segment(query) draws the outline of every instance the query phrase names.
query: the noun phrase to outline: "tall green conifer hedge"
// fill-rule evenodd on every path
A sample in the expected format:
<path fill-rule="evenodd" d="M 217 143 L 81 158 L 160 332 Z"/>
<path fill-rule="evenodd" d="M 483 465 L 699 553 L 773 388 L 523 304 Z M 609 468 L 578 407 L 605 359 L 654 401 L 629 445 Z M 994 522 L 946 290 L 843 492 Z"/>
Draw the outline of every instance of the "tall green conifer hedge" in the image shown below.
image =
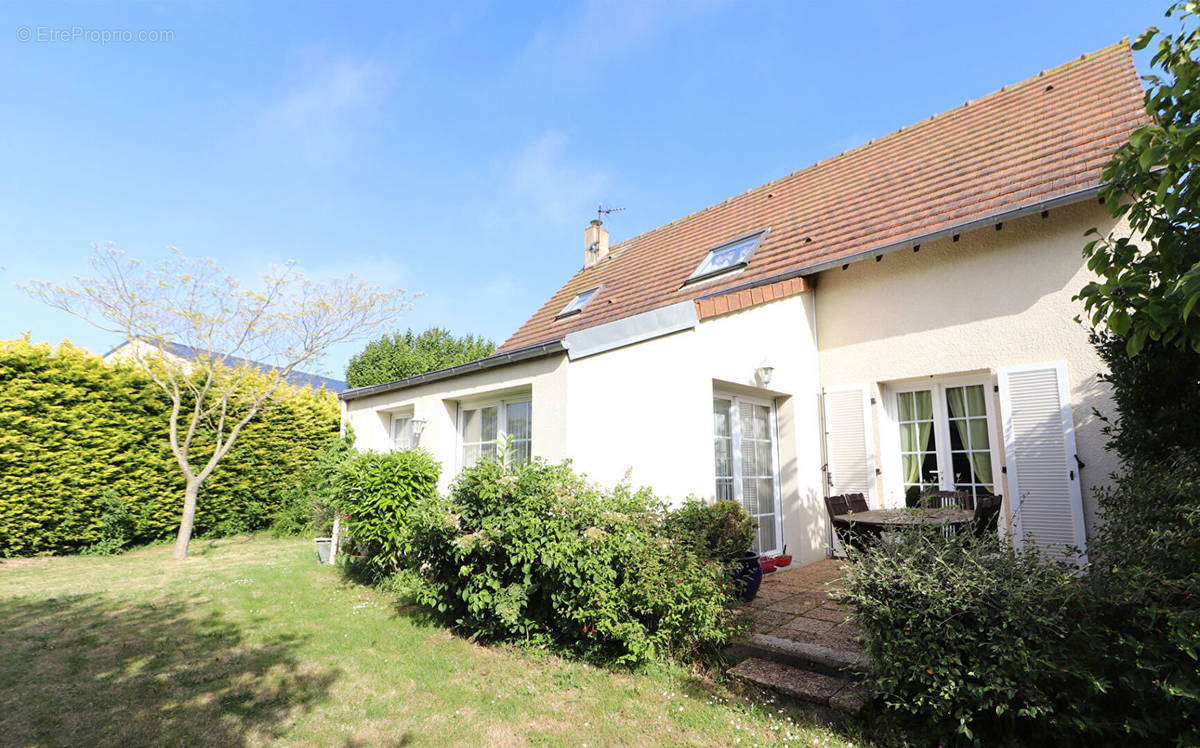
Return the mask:
<path fill-rule="evenodd" d="M 168 400 L 147 378 L 129 365 L 107 365 L 100 358 L 64 343 L 56 349 L 24 340 L 0 341 L 0 557 L 70 553 L 93 549 L 109 550 L 170 537 L 178 529 L 183 497 L 183 480 L 167 443 Z M 234 447 L 201 489 L 196 524 L 197 534 L 231 534 L 265 527 L 279 506 L 283 492 L 338 430 L 337 399 L 329 392 L 289 388 L 277 396 L 242 433 Z"/>

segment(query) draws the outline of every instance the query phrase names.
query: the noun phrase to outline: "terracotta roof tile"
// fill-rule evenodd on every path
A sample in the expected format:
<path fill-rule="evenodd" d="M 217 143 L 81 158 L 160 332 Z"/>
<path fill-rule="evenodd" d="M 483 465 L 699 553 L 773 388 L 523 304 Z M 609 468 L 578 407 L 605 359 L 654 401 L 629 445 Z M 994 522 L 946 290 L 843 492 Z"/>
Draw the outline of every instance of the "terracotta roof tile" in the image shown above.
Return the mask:
<path fill-rule="evenodd" d="M 1148 121 L 1142 102 L 1143 93 L 1126 40 L 960 106 L 615 245 L 606 260 L 578 272 L 499 348 L 505 351 L 564 337 L 568 333 L 686 300 L 695 300 L 702 319 L 803 291 L 803 281 L 789 287 L 775 282 L 780 274 L 798 273 L 810 267 L 1099 186 L 1103 166 L 1132 130 Z M 705 283 L 682 285 L 711 248 L 723 242 L 770 227 L 770 231 L 743 271 Z M 554 316 L 577 292 L 602 284 L 604 289 L 581 314 L 556 322 Z M 773 283 L 771 291 L 753 286 Z"/>

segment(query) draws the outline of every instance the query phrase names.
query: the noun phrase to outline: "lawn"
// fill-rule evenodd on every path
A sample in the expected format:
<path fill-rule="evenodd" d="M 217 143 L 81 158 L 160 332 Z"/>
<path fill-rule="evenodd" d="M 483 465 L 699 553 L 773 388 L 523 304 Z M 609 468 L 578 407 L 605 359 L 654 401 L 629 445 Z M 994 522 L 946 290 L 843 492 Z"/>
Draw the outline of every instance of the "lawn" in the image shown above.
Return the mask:
<path fill-rule="evenodd" d="M 748 745 L 850 745 L 847 734 L 802 715 L 781 711 L 768 697 L 740 696 L 699 674 L 667 665 L 640 673 L 613 672 L 522 649 L 482 646 L 458 638 L 383 592 L 343 580 L 334 569 L 316 564 L 311 541 L 256 536 L 194 542 L 192 558 L 174 563 L 166 545 L 112 557 L 39 558 L 0 562 L 0 629 L 4 644 L 0 667 L 0 743 L 7 745 L 251 745 L 274 743 L 329 745 L 645 745 L 649 744 Z"/>

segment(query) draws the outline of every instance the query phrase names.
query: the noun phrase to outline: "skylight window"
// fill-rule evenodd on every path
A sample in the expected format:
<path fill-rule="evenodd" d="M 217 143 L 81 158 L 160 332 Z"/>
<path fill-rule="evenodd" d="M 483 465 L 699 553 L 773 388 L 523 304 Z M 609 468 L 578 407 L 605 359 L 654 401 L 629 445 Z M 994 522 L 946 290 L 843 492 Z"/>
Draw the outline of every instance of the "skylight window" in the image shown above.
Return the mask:
<path fill-rule="evenodd" d="M 719 246 L 709 251 L 705 258 L 685 283 L 690 283 L 710 278 L 745 267 L 766 234 L 766 230 L 755 234 L 737 239 Z"/>
<path fill-rule="evenodd" d="M 571 302 L 567 304 L 561 312 L 556 315 L 556 319 L 560 319 L 569 316 L 580 313 L 591 298 L 599 291 L 600 287 L 599 286 L 583 291 L 576 295 Z"/>

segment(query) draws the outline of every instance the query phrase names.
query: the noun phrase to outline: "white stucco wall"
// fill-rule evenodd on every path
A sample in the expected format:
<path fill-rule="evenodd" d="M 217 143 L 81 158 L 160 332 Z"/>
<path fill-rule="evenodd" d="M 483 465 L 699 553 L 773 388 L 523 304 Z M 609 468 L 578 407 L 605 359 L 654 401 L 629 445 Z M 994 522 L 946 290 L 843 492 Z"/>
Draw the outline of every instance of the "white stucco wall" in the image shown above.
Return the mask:
<path fill-rule="evenodd" d="M 802 564 L 823 558 L 818 430 L 815 425 L 818 393 L 816 357 L 809 324 L 809 296 L 804 294 L 701 322 L 697 328 L 573 361 L 569 364 L 567 428 L 569 452 L 577 467 L 602 484 L 615 484 L 629 471 L 634 486 L 651 485 L 659 496 L 678 502 L 693 494 L 709 499 L 714 493 L 712 398 L 715 388 L 736 394 L 748 394 L 776 402 L 779 427 L 779 453 L 784 541 Z M 775 367 L 770 384 L 764 389 L 755 382 L 755 369 L 765 364 Z"/>
<path fill-rule="evenodd" d="M 1095 525 L 1095 510 L 1091 487 L 1102 483 L 1118 465 L 1104 449 L 1105 440 L 1092 408 L 1112 413 L 1108 388 L 1096 378 L 1104 366 L 1088 341 L 1087 331 L 1073 320 L 1083 306 L 1071 299 L 1090 278 L 1081 255 L 1087 229 L 1113 230 L 1114 220 L 1094 200 L 1052 211 L 1046 219 L 1037 215 L 1004 224 L 1002 230 L 985 229 L 962 235 L 959 243 L 948 239 L 922 246 L 918 254 L 906 250 L 885 256 L 880 262 L 866 261 L 819 274 L 816 293 L 821 384 L 827 389 L 867 385 L 878 402 L 872 409 L 876 427 L 876 454 L 887 458 L 889 428 L 880 383 L 974 372 L 994 374 L 998 367 L 1062 360 L 1067 364 L 1078 454 L 1087 467 L 1081 472 L 1085 517 L 1089 529 Z M 891 501 L 898 486 L 895 466 L 883 459 L 879 490 L 891 489 Z M 993 445 L 1004 445 L 998 417 L 992 435 Z M 993 410 L 999 414 L 999 403 L 993 393 Z"/>
<path fill-rule="evenodd" d="M 556 462 L 567 458 L 566 421 L 566 355 L 557 354 L 404 389 L 352 400 L 346 402 L 346 421 L 354 430 L 356 446 L 363 450 L 382 451 L 390 450 L 389 421 L 391 413 L 402 412 L 427 421 L 419 444 L 443 464 L 439 489 L 445 491 L 461 467 L 457 433 L 458 409 L 463 405 L 520 393 L 532 394 L 532 454 Z"/>
<path fill-rule="evenodd" d="M 1006 223 L 1000 231 L 988 228 L 922 246 L 918 254 L 907 250 L 819 274 L 816 290 L 702 322 L 696 328 L 572 361 L 560 354 L 348 402 L 346 416 L 361 449 L 388 449 L 388 414 L 406 410 L 428 422 L 420 442 L 443 463 L 443 491 L 460 468 L 456 413 L 462 405 L 513 392 L 533 393 L 533 454 L 554 461 L 569 458 L 596 483 L 613 486 L 629 472 L 634 486 L 650 485 L 658 495 L 677 502 L 692 494 L 708 498 L 715 493 L 711 401 L 715 389 L 773 400 L 776 406 L 784 541 L 801 564 L 822 559 L 827 539 L 818 402 L 821 390 L 863 386 L 878 400 L 871 413 L 879 477 L 876 495 L 896 494 L 898 479 L 884 397 L 889 385 L 900 381 L 968 374 L 994 379 L 998 367 L 1052 361 L 1066 361 L 1079 457 L 1088 466 L 1081 473 L 1086 523 L 1094 527 L 1095 509 L 1091 489 L 1117 468 L 1091 409 L 1111 412 L 1109 393 L 1097 377 L 1103 366 L 1074 317 L 1082 307 L 1070 299 L 1089 278 L 1080 253 L 1087 228 L 1112 229 L 1113 221 L 1100 205 L 1089 202 Z M 1003 465 L 999 404 L 994 401 L 993 447 Z M 755 383 L 755 370 L 765 364 L 775 369 L 766 389 Z"/>

